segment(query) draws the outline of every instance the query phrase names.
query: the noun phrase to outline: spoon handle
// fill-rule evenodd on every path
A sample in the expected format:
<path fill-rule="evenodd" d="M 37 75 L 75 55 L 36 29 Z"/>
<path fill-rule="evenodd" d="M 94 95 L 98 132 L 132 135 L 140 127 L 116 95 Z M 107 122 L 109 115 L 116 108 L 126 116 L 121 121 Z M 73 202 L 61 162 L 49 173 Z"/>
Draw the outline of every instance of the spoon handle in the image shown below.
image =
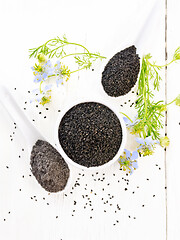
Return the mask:
<path fill-rule="evenodd" d="M 30 148 L 40 137 L 42 135 L 37 131 L 33 125 L 26 116 L 20 108 L 11 94 L 7 88 L 3 86 L 0 86 L 0 101 L 11 116 L 12 117 L 14 121 L 20 129 L 27 141 Z M 42 140 L 42 137 L 41 138 Z"/>

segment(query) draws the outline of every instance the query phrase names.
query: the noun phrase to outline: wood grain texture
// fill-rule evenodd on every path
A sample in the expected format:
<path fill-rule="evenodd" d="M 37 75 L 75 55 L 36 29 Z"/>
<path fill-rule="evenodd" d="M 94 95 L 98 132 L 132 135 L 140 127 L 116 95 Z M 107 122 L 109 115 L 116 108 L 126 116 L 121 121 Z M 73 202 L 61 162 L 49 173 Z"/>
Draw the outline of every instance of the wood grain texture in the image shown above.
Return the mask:
<path fill-rule="evenodd" d="M 61 1 L 55 0 L 51 1 L 45 0 L 26 2 L 18 0 L 1 3 L 0 19 L 3 23 L 2 30 L 1 46 L 5 46 L 1 49 L 1 76 L 0 83 L 4 83 L 11 89 L 22 109 L 26 108 L 25 112 L 41 132 L 50 140 L 54 142 L 54 126 L 58 115 L 58 111 L 71 102 L 80 98 L 91 97 L 103 100 L 107 100 L 119 110 L 132 116 L 136 113 L 130 106 L 137 98 L 132 92 L 123 97 L 117 98 L 110 98 L 104 92 L 100 83 L 102 71 L 108 59 L 134 40 L 146 20 L 148 14 L 155 1 L 147 0 L 145 5 L 143 0 L 114 1 Z M 139 168 L 133 175 L 129 176 L 119 170 L 118 162 L 108 169 L 91 172 L 85 172 L 74 168 L 70 169 L 73 175 L 71 188 L 63 194 L 49 194 L 42 189 L 31 174 L 30 169 L 26 144 L 18 126 L 16 129 L 13 122 L 0 105 L 1 109 L 0 126 L 1 137 L 0 142 L 1 150 L 0 173 L 0 235 L 2 239 L 27 240 L 37 239 L 50 240 L 104 240 L 108 239 L 119 240 L 128 240 L 133 239 L 144 240 L 166 240 L 166 207 L 164 150 L 158 147 L 153 156 L 139 159 Z M 85 71 L 74 75 L 64 88 L 54 90 L 52 102 L 48 111 L 41 106 L 37 108 L 35 104 L 29 105 L 30 93 L 27 91 L 34 88 L 31 68 L 33 61 L 28 59 L 28 49 L 38 45 L 50 38 L 65 33 L 71 40 L 84 44 L 93 51 L 98 51 L 103 55 L 107 56 L 107 60 L 98 63 L 93 66 L 94 71 Z M 160 1 L 160 9 L 154 20 L 152 17 L 152 27 L 145 28 L 140 37 L 144 53 L 150 52 L 155 60 L 159 63 L 164 63 L 165 55 L 165 8 L 164 1 Z M 167 151 L 168 175 L 168 193 L 169 239 L 175 240 L 179 229 L 173 225 L 173 220 L 175 195 L 173 182 L 178 180 L 178 169 L 173 168 L 174 162 L 179 160 L 175 157 L 178 141 L 172 140 L 171 148 Z M 174 127 L 174 114 L 177 118 L 177 108 L 173 107 L 168 116 L 168 135 L 173 139 L 178 136 Z M 172 79 L 177 77 L 172 70 L 168 70 L 168 100 L 179 89 L 172 87 Z M 177 38 L 175 45 L 174 40 L 177 29 L 173 26 L 174 30 L 170 27 L 168 33 L 168 51 L 178 44 Z M 165 99 L 165 86 L 164 77 L 166 71 L 162 71 L 162 87 L 156 99 Z M 176 7 L 177 1 L 173 0 L 168 13 L 172 20 L 168 20 L 174 22 L 177 17 L 173 16 Z M 136 145 L 128 134 L 127 148 L 133 149 Z M 178 67 L 174 65 L 173 68 L 177 71 Z M 137 86 L 132 90 L 136 92 Z M 13 59 L 13 63 L 8 62 Z M 13 90 L 16 86 L 17 90 Z"/>

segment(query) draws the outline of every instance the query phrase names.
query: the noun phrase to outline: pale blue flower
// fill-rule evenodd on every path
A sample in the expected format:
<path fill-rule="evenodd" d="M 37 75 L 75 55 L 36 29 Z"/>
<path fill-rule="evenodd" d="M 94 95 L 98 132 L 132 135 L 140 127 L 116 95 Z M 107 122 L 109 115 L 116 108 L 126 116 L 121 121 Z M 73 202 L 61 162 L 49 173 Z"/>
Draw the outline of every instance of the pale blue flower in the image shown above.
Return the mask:
<path fill-rule="evenodd" d="M 132 154 L 129 150 L 125 149 L 124 148 L 124 153 L 121 157 L 120 155 L 119 161 L 118 159 L 120 165 L 124 171 L 128 170 L 131 176 L 131 174 L 132 174 L 134 170 L 138 168 L 137 157 L 138 159 L 138 153 L 137 151 L 133 151 Z"/>
<path fill-rule="evenodd" d="M 139 138 L 136 138 L 136 142 L 139 143 L 139 147 L 137 149 L 138 153 L 139 152 L 145 156 L 152 155 L 153 153 L 154 147 L 155 149 L 155 144 L 159 143 L 159 141 L 155 140 L 153 140 L 151 136 L 147 137 L 145 139 L 141 138 L 137 137 Z"/>
<path fill-rule="evenodd" d="M 63 84 L 63 79 L 61 67 L 60 61 L 57 61 L 54 68 L 54 73 L 56 76 L 56 81 L 57 86 L 58 88 L 59 84 Z"/>
<path fill-rule="evenodd" d="M 131 120 L 126 117 L 123 117 L 123 119 L 125 123 L 127 128 L 128 128 L 132 127 L 138 123 L 139 123 L 140 120 L 136 118 L 139 116 L 136 115 L 134 119 L 131 121 L 129 121 Z"/>
<path fill-rule="evenodd" d="M 50 85 L 45 85 L 43 88 L 42 86 L 41 93 L 39 88 L 32 90 L 32 92 L 34 95 L 34 96 L 30 101 L 31 104 L 34 100 L 35 101 L 40 102 L 42 99 L 48 92 L 49 91 L 51 90 L 52 84 L 48 84 Z"/>
<path fill-rule="evenodd" d="M 55 69 L 52 65 L 51 61 L 49 59 L 43 66 L 43 71 L 48 75 L 46 76 L 51 76 L 55 74 Z"/>

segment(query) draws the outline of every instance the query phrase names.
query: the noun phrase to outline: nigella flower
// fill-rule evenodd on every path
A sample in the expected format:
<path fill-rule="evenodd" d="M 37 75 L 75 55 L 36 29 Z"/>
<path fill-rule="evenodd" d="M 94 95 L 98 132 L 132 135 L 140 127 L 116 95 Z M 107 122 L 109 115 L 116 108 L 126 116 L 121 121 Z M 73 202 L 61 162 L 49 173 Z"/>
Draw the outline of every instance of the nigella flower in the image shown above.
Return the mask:
<path fill-rule="evenodd" d="M 45 81 L 47 78 L 47 73 L 43 72 L 45 73 L 39 73 L 35 76 L 34 81 L 36 83 L 43 81 Z"/>
<path fill-rule="evenodd" d="M 127 128 L 131 128 L 132 127 L 138 123 L 139 123 L 140 120 L 136 118 L 139 116 L 136 115 L 134 119 L 132 121 L 126 117 L 123 117 L 123 119 L 125 123 Z"/>
<path fill-rule="evenodd" d="M 132 154 L 129 150 L 125 149 L 124 150 L 124 154 L 121 156 L 120 157 L 118 161 L 120 165 L 120 166 L 124 171 L 128 170 L 130 174 L 132 174 L 134 170 L 138 168 L 138 164 L 136 159 L 138 158 L 138 153 L 137 151 L 133 151 Z"/>
<path fill-rule="evenodd" d="M 54 75 L 55 73 L 55 69 L 52 65 L 51 61 L 49 59 L 43 66 L 43 72 L 44 70 L 45 74 L 46 72 L 48 77 Z"/>
<path fill-rule="evenodd" d="M 49 85 L 44 86 L 43 90 L 41 86 L 41 89 L 35 89 L 32 91 L 34 95 L 34 96 L 30 101 L 31 104 L 34 101 L 36 101 L 43 105 L 50 102 L 51 97 L 50 94 L 51 89 L 52 85 L 53 84 L 49 84 Z"/>
<path fill-rule="evenodd" d="M 54 74 L 54 68 L 53 68 L 50 60 L 49 60 L 43 64 L 38 64 L 40 65 L 34 64 L 36 65 L 31 68 L 33 71 L 34 76 L 35 74 L 34 82 L 37 83 L 44 81 L 50 76 Z"/>
<path fill-rule="evenodd" d="M 58 88 L 59 84 L 63 84 L 63 79 L 61 65 L 60 61 L 57 61 L 54 68 L 54 73 L 56 76 L 56 81 L 57 86 Z"/>
<path fill-rule="evenodd" d="M 137 149 L 137 151 L 143 155 L 144 156 L 152 155 L 153 153 L 154 147 L 155 149 L 155 144 L 159 143 L 159 141 L 155 140 L 153 140 L 151 136 L 147 137 L 145 139 L 141 138 L 136 138 L 136 142 L 140 144 L 140 145 Z"/>

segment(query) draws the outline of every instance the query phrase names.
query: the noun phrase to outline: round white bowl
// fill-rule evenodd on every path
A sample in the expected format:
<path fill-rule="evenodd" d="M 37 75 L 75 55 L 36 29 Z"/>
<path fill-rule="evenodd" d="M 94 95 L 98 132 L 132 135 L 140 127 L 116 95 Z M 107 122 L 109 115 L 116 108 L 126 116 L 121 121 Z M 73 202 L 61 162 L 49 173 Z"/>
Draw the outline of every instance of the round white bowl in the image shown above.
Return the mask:
<path fill-rule="evenodd" d="M 93 170 L 102 169 L 106 167 L 108 167 L 117 161 L 120 156 L 123 152 L 125 147 L 126 141 L 126 127 L 123 118 L 122 118 L 120 113 L 115 108 L 105 101 L 99 101 L 92 99 L 91 100 L 87 99 L 89 100 L 78 101 L 65 107 L 60 113 L 55 126 L 55 135 L 54 133 L 55 138 L 56 146 L 58 150 L 66 162 L 75 167 L 85 170 Z M 122 130 L 122 141 L 119 149 L 117 153 L 114 157 L 113 159 L 112 159 L 108 162 L 102 165 L 93 167 L 86 167 L 75 162 L 67 156 L 62 147 L 59 141 L 58 132 L 59 126 L 62 119 L 66 112 L 76 105 L 81 103 L 85 103 L 86 102 L 94 102 L 102 104 L 106 106 L 113 111 L 118 118 L 120 122 Z"/>

